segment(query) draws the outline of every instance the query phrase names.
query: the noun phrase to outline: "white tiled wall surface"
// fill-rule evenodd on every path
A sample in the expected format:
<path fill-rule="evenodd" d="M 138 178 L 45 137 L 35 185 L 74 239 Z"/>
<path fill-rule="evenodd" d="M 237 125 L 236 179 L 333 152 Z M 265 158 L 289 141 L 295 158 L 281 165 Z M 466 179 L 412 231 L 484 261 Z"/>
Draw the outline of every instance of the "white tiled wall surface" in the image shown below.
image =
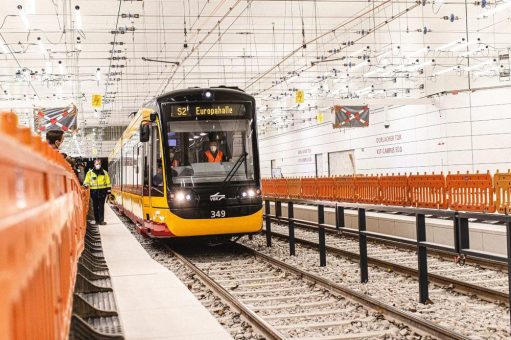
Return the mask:
<path fill-rule="evenodd" d="M 410 105 L 388 109 L 389 129 L 384 127 L 384 113 L 382 109 L 372 110 L 370 117 L 370 125 L 366 128 L 336 129 L 332 127 L 331 117 L 324 123 L 304 127 L 290 128 L 274 134 L 261 136 L 260 141 L 261 168 L 263 177 L 270 177 L 270 161 L 275 158 L 281 166 L 283 176 L 315 176 L 315 154 L 323 154 L 324 166 L 324 175 L 328 175 L 328 153 L 354 149 L 356 172 L 360 174 L 427 172 L 471 171 L 507 171 L 511 166 L 511 89 L 504 88 L 443 96 L 437 99 L 434 105 Z M 381 149 L 393 148 L 400 152 L 384 153 Z M 394 140 L 387 141 L 389 136 L 394 136 Z"/>

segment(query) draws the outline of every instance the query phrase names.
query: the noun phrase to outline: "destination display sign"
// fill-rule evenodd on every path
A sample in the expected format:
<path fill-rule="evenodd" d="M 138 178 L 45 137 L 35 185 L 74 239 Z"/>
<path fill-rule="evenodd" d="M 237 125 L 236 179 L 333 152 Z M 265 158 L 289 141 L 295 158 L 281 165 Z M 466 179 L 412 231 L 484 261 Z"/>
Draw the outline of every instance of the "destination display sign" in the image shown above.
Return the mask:
<path fill-rule="evenodd" d="M 245 116 L 247 112 L 245 104 L 222 104 L 200 103 L 197 104 L 192 104 L 188 105 L 184 104 L 164 104 L 164 108 L 167 114 L 169 114 L 171 118 L 200 117 L 238 117 Z"/>

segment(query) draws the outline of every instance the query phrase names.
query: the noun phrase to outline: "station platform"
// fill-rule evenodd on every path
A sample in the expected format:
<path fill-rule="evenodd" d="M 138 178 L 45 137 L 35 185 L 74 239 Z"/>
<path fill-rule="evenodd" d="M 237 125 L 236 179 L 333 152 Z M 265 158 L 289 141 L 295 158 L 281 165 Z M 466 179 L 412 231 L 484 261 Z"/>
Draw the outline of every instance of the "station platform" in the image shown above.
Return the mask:
<path fill-rule="evenodd" d="M 173 273 L 152 259 L 109 206 L 105 204 L 105 219 L 107 225 L 99 226 L 104 256 L 108 266 L 122 328 L 126 339 L 213 339 L 218 340 L 233 339 L 228 333 Z"/>

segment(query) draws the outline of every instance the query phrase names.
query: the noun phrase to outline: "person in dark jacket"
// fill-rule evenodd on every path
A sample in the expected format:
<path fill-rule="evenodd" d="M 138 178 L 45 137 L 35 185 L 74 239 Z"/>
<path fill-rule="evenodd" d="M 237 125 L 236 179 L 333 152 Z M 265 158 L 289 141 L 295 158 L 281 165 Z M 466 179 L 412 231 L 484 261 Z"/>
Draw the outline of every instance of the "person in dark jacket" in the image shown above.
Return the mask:
<path fill-rule="evenodd" d="M 62 145 L 64 138 L 64 131 L 60 130 L 49 130 L 46 134 L 46 139 L 48 143 L 53 149 L 58 150 L 61 145 Z"/>

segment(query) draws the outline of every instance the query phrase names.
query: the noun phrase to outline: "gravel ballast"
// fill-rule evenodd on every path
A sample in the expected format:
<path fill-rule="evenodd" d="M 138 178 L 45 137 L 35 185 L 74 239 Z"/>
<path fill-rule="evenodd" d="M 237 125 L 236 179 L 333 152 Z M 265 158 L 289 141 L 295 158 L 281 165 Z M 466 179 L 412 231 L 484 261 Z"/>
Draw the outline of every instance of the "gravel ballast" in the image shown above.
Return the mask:
<path fill-rule="evenodd" d="M 503 305 L 489 302 L 473 297 L 454 292 L 447 287 L 441 287 L 434 285 L 430 285 L 430 295 L 431 303 L 425 305 L 418 302 L 418 283 L 415 279 L 379 268 L 370 266 L 369 271 L 369 282 L 365 284 L 360 283 L 359 263 L 334 255 L 327 254 L 327 267 L 319 267 L 319 254 L 316 250 L 296 244 L 296 256 L 289 256 L 289 243 L 273 238 L 273 247 L 267 248 L 264 236 L 257 236 L 251 240 L 244 238 L 239 242 L 243 244 L 270 256 L 334 282 L 363 293 L 395 307 L 443 326 L 473 339 L 509 339 L 509 308 Z"/>

